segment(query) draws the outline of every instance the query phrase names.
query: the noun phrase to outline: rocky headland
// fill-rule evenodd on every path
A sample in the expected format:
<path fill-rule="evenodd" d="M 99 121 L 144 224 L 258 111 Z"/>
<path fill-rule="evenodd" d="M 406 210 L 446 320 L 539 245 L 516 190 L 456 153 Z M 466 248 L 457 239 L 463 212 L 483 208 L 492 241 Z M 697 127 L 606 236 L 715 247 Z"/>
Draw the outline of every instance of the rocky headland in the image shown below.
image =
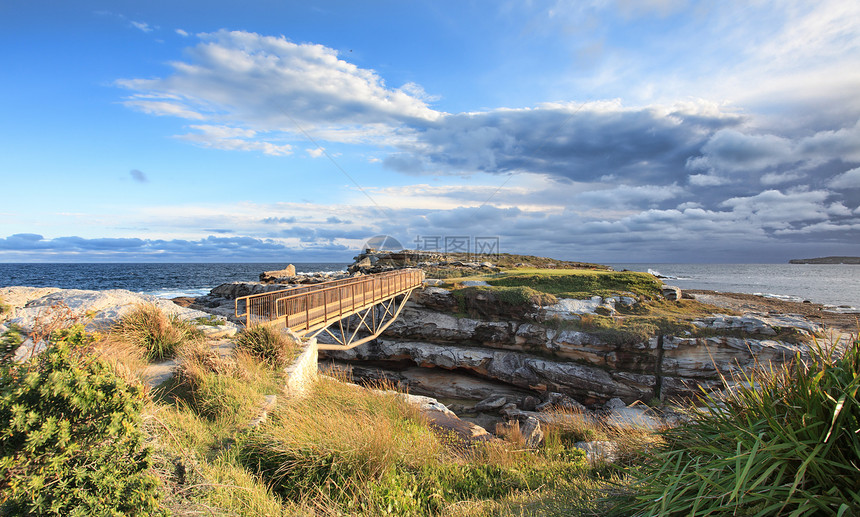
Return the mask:
<path fill-rule="evenodd" d="M 378 339 L 350 350 L 320 352 L 321 370 L 347 372 L 358 381 L 390 380 L 413 393 L 442 399 L 455 413 L 493 429 L 493 424 L 510 419 L 542 418 L 560 408 L 657 425 L 669 414 L 668 403 L 724 387 L 723 380 L 761 365 L 784 363 L 805 352 L 810 341 L 831 331 L 851 331 L 850 315 L 828 313 L 815 304 L 795 304 L 751 296 L 699 291 L 685 293 L 645 273 L 614 272 L 603 266 L 510 255 L 494 261 L 409 252 L 370 252 L 359 255 L 342 277 L 376 273 L 404 267 L 420 267 L 430 276 L 423 290 L 415 291 L 398 319 Z M 285 272 L 265 272 L 258 283 L 234 283 L 217 286 L 208 296 L 196 299 L 190 307 L 231 319 L 237 297 L 312 283 L 335 277 L 306 278 L 285 267 Z"/>
<path fill-rule="evenodd" d="M 620 425 L 658 426 L 675 417 L 669 403 L 723 387 L 724 380 L 761 365 L 785 363 L 806 352 L 809 341 L 830 331 L 851 331 L 852 315 L 828 313 L 814 304 L 798 304 L 752 296 L 700 291 L 684 292 L 645 273 L 615 272 L 598 265 L 510 255 L 494 261 L 400 252 L 396 254 L 372 252 L 357 256 L 354 264 L 343 274 L 298 275 L 292 267 L 262 273 L 260 282 L 222 284 L 203 297 L 172 302 L 125 291 L 89 291 L 17 287 L 0 289 L 0 298 L 11 308 L 0 323 L 0 333 L 13 326 L 30 328 L 52 307 L 62 306 L 75 313 L 87 313 L 90 328 L 105 328 L 138 303 L 154 303 L 170 314 L 201 321 L 199 327 L 207 332 L 218 332 L 202 321 L 211 315 L 230 324 L 221 330 L 227 340 L 241 324 L 234 315 L 236 297 L 407 267 L 419 267 L 438 278 L 429 278 L 424 288 L 414 293 L 398 319 L 378 339 L 350 350 L 320 352 L 320 369 L 347 373 L 360 382 L 384 380 L 396 383 L 413 394 L 439 398 L 456 414 L 493 430 L 495 424 L 510 420 L 544 422 L 560 410 L 614 421 Z M 26 343 L 16 354 L 32 353 L 34 343 Z"/>

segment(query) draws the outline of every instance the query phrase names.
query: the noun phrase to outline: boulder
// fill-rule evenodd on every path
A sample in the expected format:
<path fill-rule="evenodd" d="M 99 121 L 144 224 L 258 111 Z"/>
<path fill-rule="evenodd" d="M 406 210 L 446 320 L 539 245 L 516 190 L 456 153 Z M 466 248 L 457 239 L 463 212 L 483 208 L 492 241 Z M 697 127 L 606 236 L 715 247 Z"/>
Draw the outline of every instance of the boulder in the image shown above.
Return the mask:
<path fill-rule="evenodd" d="M 477 403 L 474 407 L 474 411 L 481 411 L 486 412 L 495 411 L 499 410 L 507 404 L 507 399 L 503 396 L 492 396 Z"/>
<path fill-rule="evenodd" d="M 562 410 L 567 411 L 582 412 L 586 411 L 585 406 L 568 396 L 561 393 L 551 392 L 546 395 L 546 401 L 535 406 L 536 411 L 541 411 Z"/>
<path fill-rule="evenodd" d="M 586 459 L 591 463 L 613 463 L 617 457 L 617 447 L 614 442 L 606 441 L 581 441 L 575 443 L 574 446 L 584 451 L 586 455 Z"/>
<path fill-rule="evenodd" d="M 527 417 L 524 421 L 520 423 L 520 431 L 526 445 L 531 448 L 536 448 L 544 441 L 544 434 L 541 428 L 541 425 L 539 420 L 533 417 Z"/>
<path fill-rule="evenodd" d="M 277 282 L 283 279 L 290 279 L 296 276 L 296 270 L 294 265 L 290 264 L 281 270 L 267 271 L 260 274 L 260 282 L 272 283 Z"/>
<path fill-rule="evenodd" d="M 663 285 L 661 289 L 661 292 L 664 298 L 671 301 L 682 300 L 682 293 L 681 289 L 675 286 Z"/>

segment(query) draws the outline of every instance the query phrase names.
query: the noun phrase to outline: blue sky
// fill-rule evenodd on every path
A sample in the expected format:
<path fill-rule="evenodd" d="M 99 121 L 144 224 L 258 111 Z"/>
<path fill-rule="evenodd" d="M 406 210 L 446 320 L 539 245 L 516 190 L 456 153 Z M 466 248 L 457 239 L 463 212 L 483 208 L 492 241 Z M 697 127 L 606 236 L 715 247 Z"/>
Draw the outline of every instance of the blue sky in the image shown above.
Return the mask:
<path fill-rule="evenodd" d="M 392 235 L 411 248 L 433 237 L 498 237 L 501 251 L 600 262 L 783 262 L 793 257 L 860 254 L 860 5 L 855 1 L 764 1 L 600 0 L 577 2 L 347 2 L 144 2 L 112 1 L 55 2 L 6 0 L 0 4 L 0 175 L 0 262 L 348 261 L 370 236 Z"/>

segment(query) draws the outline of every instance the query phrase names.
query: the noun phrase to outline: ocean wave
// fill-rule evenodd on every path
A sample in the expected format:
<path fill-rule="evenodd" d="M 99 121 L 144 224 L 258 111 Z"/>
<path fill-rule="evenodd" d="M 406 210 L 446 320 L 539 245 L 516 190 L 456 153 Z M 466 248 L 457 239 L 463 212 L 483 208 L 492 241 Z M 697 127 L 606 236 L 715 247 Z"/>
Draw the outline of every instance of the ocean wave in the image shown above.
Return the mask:
<path fill-rule="evenodd" d="M 212 288 L 173 289 L 164 288 L 159 290 L 149 291 L 144 291 L 141 293 L 153 296 L 157 298 L 171 299 L 181 297 L 188 297 L 193 298 L 208 295 Z"/>

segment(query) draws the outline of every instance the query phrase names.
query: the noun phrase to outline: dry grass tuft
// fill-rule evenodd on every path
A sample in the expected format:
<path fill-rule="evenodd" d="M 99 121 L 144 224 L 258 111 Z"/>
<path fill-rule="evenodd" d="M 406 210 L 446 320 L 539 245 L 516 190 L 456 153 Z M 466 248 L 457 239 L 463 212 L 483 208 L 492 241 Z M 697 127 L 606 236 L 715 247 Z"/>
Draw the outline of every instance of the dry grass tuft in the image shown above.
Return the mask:
<path fill-rule="evenodd" d="M 236 338 L 237 349 L 242 350 L 265 361 L 271 366 L 277 368 L 282 368 L 289 365 L 297 356 L 301 346 L 279 328 L 272 325 L 255 325 L 243 329 Z"/>
<path fill-rule="evenodd" d="M 201 340 L 203 336 L 201 332 L 192 324 L 183 320 L 175 315 L 168 315 L 154 304 L 142 304 L 137 306 L 111 328 L 111 333 L 119 340 L 123 340 L 143 347 L 149 360 L 159 360 L 172 357 L 180 346 L 187 343 Z"/>

